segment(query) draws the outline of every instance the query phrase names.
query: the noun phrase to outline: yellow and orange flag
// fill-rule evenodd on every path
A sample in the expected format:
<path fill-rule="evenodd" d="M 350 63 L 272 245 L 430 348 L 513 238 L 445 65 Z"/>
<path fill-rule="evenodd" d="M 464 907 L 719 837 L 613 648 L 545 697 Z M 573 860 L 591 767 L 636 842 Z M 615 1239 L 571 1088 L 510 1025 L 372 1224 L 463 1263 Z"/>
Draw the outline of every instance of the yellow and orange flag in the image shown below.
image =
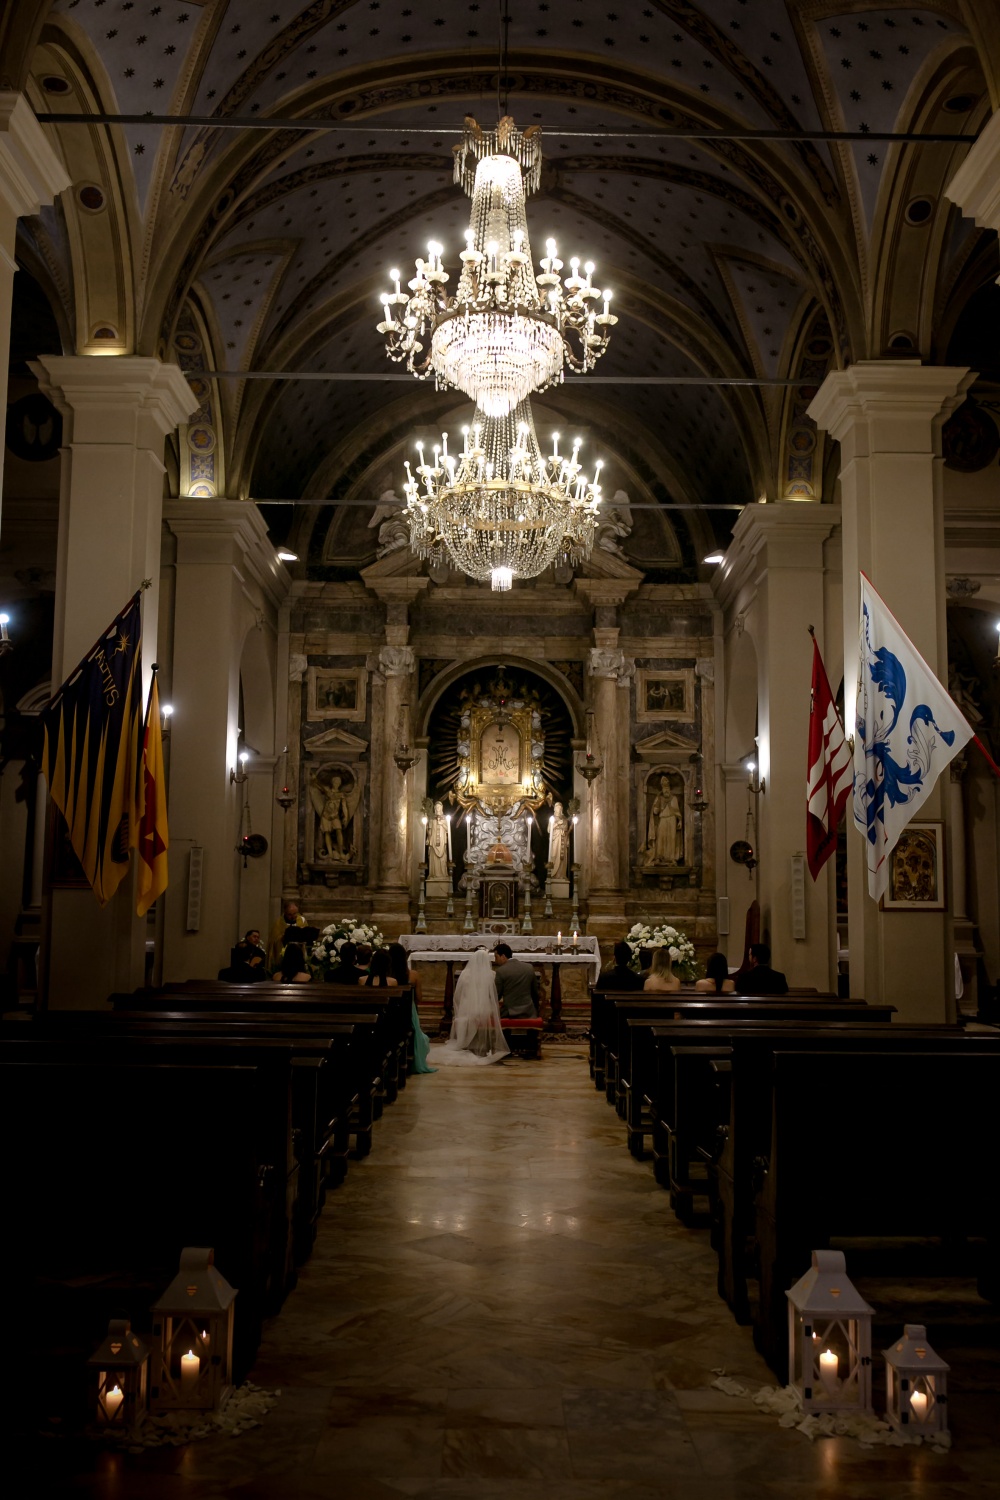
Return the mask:
<path fill-rule="evenodd" d="M 108 902 L 128 870 L 131 849 L 136 845 L 142 747 L 141 593 L 137 592 L 55 694 L 43 715 L 43 769 L 52 799 L 65 818 L 71 845 L 101 906 Z"/>
<path fill-rule="evenodd" d="M 154 667 L 146 715 L 141 773 L 142 792 L 137 843 L 138 852 L 137 915 L 143 916 L 168 885 L 168 851 L 169 842 L 161 722 L 156 671 Z"/>

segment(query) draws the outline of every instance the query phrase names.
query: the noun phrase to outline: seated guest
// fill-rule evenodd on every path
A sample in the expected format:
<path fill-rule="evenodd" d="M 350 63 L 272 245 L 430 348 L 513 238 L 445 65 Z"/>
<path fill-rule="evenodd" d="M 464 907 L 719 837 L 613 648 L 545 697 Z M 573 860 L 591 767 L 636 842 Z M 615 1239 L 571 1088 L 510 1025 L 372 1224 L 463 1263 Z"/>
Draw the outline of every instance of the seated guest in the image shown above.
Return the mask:
<path fill-rule="evenodd" d="M 437 1071 L 428 1065 L 429 1039 L 420 1026 L 418 1007 L 421 997 L 420 978 L 416 971 L 410 968 L 407 951 L 400 942 L 392 942 L 387 949 L 390 961 L 390 972 L 399 987 L 409 984 L 413 987 L 414 998 L 411 1009 L 411 1016 L 413 1027 L 413 1072 L 418 1073 L 432 1073 Z"/>
<path fill-rule="evenodd" d="M 246 932 L 243 940 L 232 949 L 230 967 L 225 973 L 225 977 L 233 983 L 252 983 L 268 979 L 266 968 L 266 951 L 262 945 L 260 931 L 256 929 L 251 929 Z"/>
<path fill-rule="evenodd" d="M 305 918 L 301 914 L 295 900 L 284 902 L 281 915 L 275 923 L 270 933 L 267 952 L 268 960 L 267 967 L 273 970 L 280 964 L 281 951 L 286 944 L 286 931 L 289 926 L 305 927 Z"/>
<path fill-rule="evenodd" d="M 771 968 L 771 949 L 766 943 L 757 943 L 750 946 L 748 967 L 739 978 L 737 989 L 740 994 L 753 996 L 774 995 L 784 995 L 788 993 L 788 985 L 784 973 Z"/>
<path fill-rule="evenodd" d="M 537 1003 L 539 990 L 538 980 L 532 965 L 519 960 L 514 960 L 510 946 L 502 942 L 494 945 L 494 960 L 496 967 L 494 978 L 501 1017 L 538 1017 Z"/>
<path fill-rule="evenodd" d="M 387 949 L 379 949 L 374 952 L 371 958 L 367 976 L 359 982 L 364 986 L 381 988 L 390 987 L 398 987 L 398 981 L 392 974 L 392 960 Z"/>
<path fill-rule="evenodd" d="M 373 950 L 370 944 L 362 943 L 357 946 L 357 957 L 356 961 L 360 970 L 366 973 L 372 960 Z"/>
<path fill-rule="evenodd" d="M 286 945 L 277 975 L 279 982 L 286 983 L 302 984 L 311 982 L 312 977 L 306 967 L 304 950 L 300 944 L 292 943 Z"/>
<path fill-rule="evenodd" d="M 706 977 L 695 982 L 695 990 L 719 994 L 730 994 L 735 992 L 735 984 L 729 976 L 727 959 L 722 953 L 716 952 L 708 960 L 706 964 Z"/>
<path fill-rule="evenodd" d="M 654 951 L 649 973 L 643 985 L 644 992 L 670 992 L 677 991 L 681 988 L 679 978 L 673 974 L 672 963 L 668 948 L 658 946 Z"/>
<path fill-rule="evenodd" d="M 357 985 L 365 976 L 364 971 L 357 966 L 358 949 L 356 945 L 349 940 L 343 943 L 339 950 L 339 963 L 330 974 L 328 982 L 336 984 L 349 985 Z"/>
<path fill-rule="evenodd" d="M 643 979 L 628 966 L 633 952 L 626 941 L 618 941 L 613 948 L 614 964 L 601 971 L 597 988 L 615 991 L 637 991 L 643 989 Z"/>

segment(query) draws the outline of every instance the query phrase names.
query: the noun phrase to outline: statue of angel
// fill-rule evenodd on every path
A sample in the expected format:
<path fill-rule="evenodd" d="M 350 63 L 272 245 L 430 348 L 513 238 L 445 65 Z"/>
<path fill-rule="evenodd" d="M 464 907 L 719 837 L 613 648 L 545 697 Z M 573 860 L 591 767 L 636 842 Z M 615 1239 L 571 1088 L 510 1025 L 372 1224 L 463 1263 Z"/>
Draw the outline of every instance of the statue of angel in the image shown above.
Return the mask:
<path fill-rule="evenodd" d="M 622 489 L 615 491 L 610 507 L 605 504 L 601 506 L 601 513 L 596 536 L 596 546 L 620 558 L 625 556 L 619 540 L 626 538 L 631 534 L 633 527 L 633 517 L 628 493 Z"/>
<path fill-rule="evenodd" d="M 309 780 L 309 796 L 319 821 L 318 826 L 325 861 L 332 863 L 348 863 L 354 854 L 353 823 L 360 802 L 361 790 L 358 781 L 342 768 L 330 768 L 316 772 Z"/>

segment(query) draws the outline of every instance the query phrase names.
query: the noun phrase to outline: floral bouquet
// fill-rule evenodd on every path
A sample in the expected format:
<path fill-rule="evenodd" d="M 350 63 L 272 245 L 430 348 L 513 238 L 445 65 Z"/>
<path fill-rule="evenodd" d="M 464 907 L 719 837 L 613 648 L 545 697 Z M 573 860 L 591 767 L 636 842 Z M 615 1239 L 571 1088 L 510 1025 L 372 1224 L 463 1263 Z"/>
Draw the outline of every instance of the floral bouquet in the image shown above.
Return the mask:
<path fill-rule="evenodd" d="M 667 924 L 652 926 L 641 923 L 635 923 L 625 937 L 632 954 L 629 965 L 636 973 L 641 971 L 641 949 L 668 947 L 674 974 L 684 981 L 693 982 L 697 977 L 694 946 L 682 932 Z"/>
<path fill-rule="evenodd" d="M 329 925 L 322 930 L 311 951 L 312 962 L 324 980 L 340 962 L 340 950 L 345 942 L 351 941 L 358 945 L 367 945 L 374 949 L 385 946 L 385 938 L 378 927 L 364 922 L 357 922 L 349 917 Z"/>

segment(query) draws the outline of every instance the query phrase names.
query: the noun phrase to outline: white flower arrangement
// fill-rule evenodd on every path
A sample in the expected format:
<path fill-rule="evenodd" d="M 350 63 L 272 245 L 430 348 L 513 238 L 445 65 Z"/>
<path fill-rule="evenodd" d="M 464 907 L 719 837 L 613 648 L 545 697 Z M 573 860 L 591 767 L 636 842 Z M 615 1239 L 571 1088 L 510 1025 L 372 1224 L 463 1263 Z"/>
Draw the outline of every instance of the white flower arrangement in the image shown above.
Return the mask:
<path fill-rule="evenodd" d="M 345 942 L 350 941 L 359 946 L 368 944 L 373 950 L 385 946 L 385 937 L 377 926 L 350 918 L 346 918 L 329 925 L 322 930 L 311 951 L 311 958 L 324 974 L 333 970 L 339 963 L 340 950 Z"/>
<path fill-rule="evenodd" d="M 624 937 L 632 953 L 629 966 L 636 972 L 641 972 L 641 949 L 668 947 L 673 972 L 682 980 L 693 982 L 697 977 L 695 948 L 686 935 L 671 925 L 665 924 L 652 926 L 636 922 Z"/>

